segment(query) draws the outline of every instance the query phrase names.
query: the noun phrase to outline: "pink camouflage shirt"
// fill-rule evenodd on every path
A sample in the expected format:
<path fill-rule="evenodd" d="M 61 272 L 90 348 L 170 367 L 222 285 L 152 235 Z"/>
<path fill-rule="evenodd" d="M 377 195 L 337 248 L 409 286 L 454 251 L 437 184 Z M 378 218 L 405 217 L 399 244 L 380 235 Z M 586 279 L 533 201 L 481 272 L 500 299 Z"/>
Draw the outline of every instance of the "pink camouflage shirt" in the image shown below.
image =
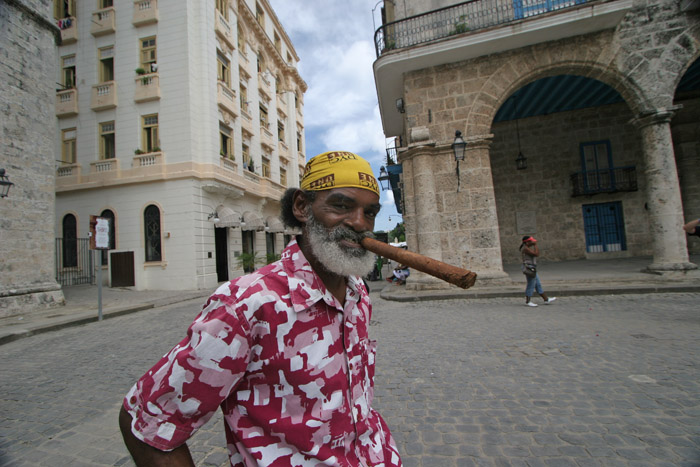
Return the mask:
<path fill-rule="evenodd" d="M 161 450 L 171 450 L 182 444 L 221 407 L 224 416 L 230 461 L 232 466 L 402 466 L 394 441 L 384 420 L 372 407 L 376 343 L 367 337 L 372 305 L 360 277 L 349 277 L 344 308 L 325 287 L 293 239 L 284 251 L 280 260 L 219 287 L 209 299 L 183 339 L 135 384 L 124 399 L 124 406 L 133 418 L 132 431 L 139 439 Z"/>

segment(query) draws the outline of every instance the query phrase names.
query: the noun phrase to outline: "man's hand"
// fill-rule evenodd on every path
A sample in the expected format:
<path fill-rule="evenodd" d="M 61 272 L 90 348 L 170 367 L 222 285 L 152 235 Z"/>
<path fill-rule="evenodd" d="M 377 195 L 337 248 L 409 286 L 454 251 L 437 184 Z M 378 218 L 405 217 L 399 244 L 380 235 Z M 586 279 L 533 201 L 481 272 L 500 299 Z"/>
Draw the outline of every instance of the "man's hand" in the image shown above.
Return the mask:
<path fill-rule="evenodd" d="M 123 438 L 126 445 L 137 466 L 171 467 L 194 467 L 194 463 L 186 443 L 171 451 L 161 451 L 141 441 L 132 433 L 131 429 L 132 417 L 122 406 L 119 416 L 119 423 Z"/>

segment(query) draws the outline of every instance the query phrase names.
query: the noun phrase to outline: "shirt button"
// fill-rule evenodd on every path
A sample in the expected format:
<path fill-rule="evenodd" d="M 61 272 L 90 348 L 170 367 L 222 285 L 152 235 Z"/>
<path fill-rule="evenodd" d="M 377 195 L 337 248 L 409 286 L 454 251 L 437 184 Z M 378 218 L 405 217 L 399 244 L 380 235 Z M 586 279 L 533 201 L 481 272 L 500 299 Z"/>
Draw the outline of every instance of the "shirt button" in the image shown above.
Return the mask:
<path fill-rule="evenodd" d="M 137 401 L 136 397 L 134 396 L 132 396 L 129 401 L 130 401 L 130 405 L 131 403 L 132 405 L 136 403 Z"/>

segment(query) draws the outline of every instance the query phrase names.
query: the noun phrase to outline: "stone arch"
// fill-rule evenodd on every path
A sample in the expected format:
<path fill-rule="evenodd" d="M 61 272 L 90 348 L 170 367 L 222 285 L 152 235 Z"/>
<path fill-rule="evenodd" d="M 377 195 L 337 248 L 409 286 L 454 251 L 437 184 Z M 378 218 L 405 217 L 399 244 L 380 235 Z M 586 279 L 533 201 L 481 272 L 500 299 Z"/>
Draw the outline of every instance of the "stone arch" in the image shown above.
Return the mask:
<path fill-rule="evenodd" d="M 497 111 L 514 92 L 533 81 L 543 78 L 563 74 L 582 76 L 600 81 L 610 86 L 620 93 L 627 104 L 635 114 L 648 107 L 650 100 L 646 98 L 642 89 L 615 70 L 607 66 L 595 62 L 565 61 L 549 64 L 534 63 L 526 72 L 519 73 L 512 69 L 510 62 L 506 61 L 499 70 L 495 70 L 484 84 L 479 94 L 472 105 L 466 120 L 466 136 L 476 136 L 488 134 Z M 510 78 L 506 83 L 504 75 Z"/>

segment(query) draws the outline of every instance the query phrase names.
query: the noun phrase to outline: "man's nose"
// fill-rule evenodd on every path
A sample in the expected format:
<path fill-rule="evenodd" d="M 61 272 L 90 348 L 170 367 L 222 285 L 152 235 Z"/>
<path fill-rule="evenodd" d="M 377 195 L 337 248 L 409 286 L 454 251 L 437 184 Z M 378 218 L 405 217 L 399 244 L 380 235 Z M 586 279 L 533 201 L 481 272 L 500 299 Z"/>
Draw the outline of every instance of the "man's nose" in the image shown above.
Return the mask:
<path fill-rule="evenodd" d="M 345 224 L 350 227 L 357 232 L 361 232 L 370 231 L 373 229 L 373 223 L 365 214 L 364 209 L 358 207 L 358 208 L 351 211 L 345 219 Z"/>

